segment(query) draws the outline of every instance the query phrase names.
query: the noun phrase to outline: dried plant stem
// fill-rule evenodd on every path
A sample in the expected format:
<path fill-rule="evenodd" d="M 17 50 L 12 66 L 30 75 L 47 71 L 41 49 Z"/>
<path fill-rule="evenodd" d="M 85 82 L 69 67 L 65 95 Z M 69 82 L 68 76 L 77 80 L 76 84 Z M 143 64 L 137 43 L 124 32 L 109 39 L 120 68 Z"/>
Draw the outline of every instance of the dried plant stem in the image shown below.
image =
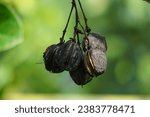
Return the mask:
<path fill-rule="evenodd" d="M 81 3 L 80 0 L 78 0 L 78 2 L 82 12 L 85 23 L 86 27 L 86 31 L 89 33 L 91 30 L 88 25 L 87 20 L 87 18 L 85 14 Z"/>
<path fill-rule="evenodd" d="M 67 22 L 67 23 L 64 30 L 63 29 L 63 34 L 61 38 L 60 37 L 60 42 L 63 43 L 64 41 L 64 37 L 66 33 L 70 20 L 74 6 L 74 3 L 72 1 L 72 6 L 70 12 Z"/>

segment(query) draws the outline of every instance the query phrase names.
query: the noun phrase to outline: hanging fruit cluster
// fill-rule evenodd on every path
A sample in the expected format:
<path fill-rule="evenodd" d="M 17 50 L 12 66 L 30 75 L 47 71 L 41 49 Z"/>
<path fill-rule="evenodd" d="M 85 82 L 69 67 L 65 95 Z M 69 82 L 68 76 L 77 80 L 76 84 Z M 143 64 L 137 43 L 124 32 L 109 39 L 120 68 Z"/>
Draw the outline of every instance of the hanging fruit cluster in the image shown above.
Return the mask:
<path fill-rule="evenodd" d="M 47 70 L 53 73 L 59 73 L 65 71 L 63 70 L 69 71 L 69 73 L 73 81 L 78 85 L 84 85 L 91 81 L 92 80 L 94 76 L 98 76 L 105 72 L 107 64 L 106 52 L 107 50 L 107 45 L 106 41 L 104 37 L 96 33 L 91 33 L 91 29 L 89 27 L 87 23 L 87 19 L 83 10 L 80 0 L 78 0 L 78 3 L 83 15 L 83 18 L 85 22 L 85 26 L 84 27 L 80 21 L 78 13 L 78 9 L 77 5 L 76 0 L 72 0 L 72 5 L 68 20 L 65 29 L 63 30 L 63 34 L 61 38 L 60 37 L 60 42 L 57 44 L 50 45 L 45 51 L 43 55 L 46 70 Z M 73 37 L 69 40 L 65 42 L 64 37 L 66 33 L 72 13 L 75 8 L 75 24 L 74 28 Z M 80 39 L 78 39 L 82 36 L 83 36 L 82 45 L 80 43 Z"/>

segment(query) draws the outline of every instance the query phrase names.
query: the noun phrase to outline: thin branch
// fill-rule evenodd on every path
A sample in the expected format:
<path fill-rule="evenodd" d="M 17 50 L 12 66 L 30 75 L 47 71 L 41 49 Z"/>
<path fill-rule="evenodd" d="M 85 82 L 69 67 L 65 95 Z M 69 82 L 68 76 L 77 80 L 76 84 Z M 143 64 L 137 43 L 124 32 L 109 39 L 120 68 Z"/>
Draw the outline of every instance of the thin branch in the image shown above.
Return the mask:
<path fill-rule="evenodd" d="M 72 1 L 72 6 L 70 12 L 67 22 L 67 23 L 64 30 L 63 29 L 63 34 L 61 38 L 60 39 L 60 43 L 63 43 L 64 41 L 64 37 L 66 33 L 67 27 L 68 29 L 68 24 L 69 24 L 72 13 L 74 7 L 74 3 Z"/>
<path fill-rule="evenodd" d="M 80 22 L 79 20 L 79 25 L 80 25 L 85 35 L 86 38 L 87 36 L 86 32 L 84 28 Z"/>
<path fill-rule="evenodd" d="M 88 33 L 92 30 L 88 27 L 87 18 L 85 14 L 81 3 L 80 0 L 78 0 L 79 4 L 80 7 L 82 12 L 85 23 L 86 27 L 86 30 Z"/>
<path fill-rule="evenodd" d="M 77 40 L 80 45 L 80 41 L 79 41 L 79 32 L 80 34 L 84 34 L 86 38 L 87 36 L 85 29 L 84 28 L 83 25 L 81 24 L 80 19 L 79 20 L 78 9 L 77 9 L 76 1 L 75 0 L 72 1 L 75 3 L 74 6 L 75 7 L 76 18 L 75 19 L 76 19 L 76 24 L 74 28 L 74 39 L 75 39 L 75 37 L 77 36 Z M 78 23 L 81 27 L 82 30 L 83 30 L 83 32 L 81 30 L 78 29 Z M 83 33 L 84 32 L 84 33 Z"/>
<path fill-rule="evenodd" d="M 74 40 L 75 38 L 78 33 L 78 25 L 79 19 L 77 7 L 76 2 L 77 1 L 73 0 L 75 9 L 75 18 L 76 16 L 75 21 L 74 34 Z"/>

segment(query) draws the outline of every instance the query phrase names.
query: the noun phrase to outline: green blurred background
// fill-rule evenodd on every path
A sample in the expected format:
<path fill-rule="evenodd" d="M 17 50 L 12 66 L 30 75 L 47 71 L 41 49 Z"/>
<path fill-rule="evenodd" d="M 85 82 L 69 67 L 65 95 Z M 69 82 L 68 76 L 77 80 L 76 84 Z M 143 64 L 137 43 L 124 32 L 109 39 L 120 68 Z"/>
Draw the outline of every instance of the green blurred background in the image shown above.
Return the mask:
<path fill-rule="evenodd" d="M 93 32 L 98 32 L 105 35 L 108 45 L 107 58 L 108 56 L 108 64 L 107 71 L 102 75 L 96 78 L 88 84 L 82 87 L 76 85 L 71 79 L 67 71 L 59 74 L 54 74 L 50 73 L 45 70 L 42 57 L 46 47 L 54 43 L 58 43 L 67 19 L 71 6 L 71 0 L 0 0 L 0 2 L 7 6 L 9 10 L 13 13 L 14 18 L 8 21 L 6 25 L 3 26 L 3 10 L 0 4 L 0 98 L 3 99 L 149 99 L 150 89 L 150 16 L 150 4 L 141 0 L 81 0 L 86 14 L 88 18 L 88 22 Z M 72 35 L 74 23 L 74 19 L 73 16 L 65 39 L 68 40 Z M 41 62 L 43 64 L 36 64 Z"/>

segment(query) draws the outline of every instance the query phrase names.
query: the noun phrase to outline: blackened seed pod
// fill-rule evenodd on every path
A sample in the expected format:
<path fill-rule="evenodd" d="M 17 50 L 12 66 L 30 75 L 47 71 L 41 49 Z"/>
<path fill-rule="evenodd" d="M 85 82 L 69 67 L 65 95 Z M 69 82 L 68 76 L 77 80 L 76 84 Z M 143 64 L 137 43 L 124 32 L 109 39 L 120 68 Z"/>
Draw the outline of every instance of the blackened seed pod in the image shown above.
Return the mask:
<path fill-rule="evenodd" d="M 48 47 L 43 54 L 43 57 L 46 70 L 51 71 L 52 69 L 52 64 L 53 56 L 55 52 L 55 50 L 59 47 L 56 45 L 52 45 Z"/>
<path fill-rule="evenodd" d="M 84 56 L 86 68 L 89 73 L 95 76 L 97 76 L 103 74 L 105 72 L 107 65 L 107 61 L 106 54 L 102 51 L 99 50 L 101 49 L 90 49 L 90 50 L 86 52 L 88 53 L 84 55 L 86 56 Z"/>
<path fill-rule="evenodd" d="M 65 70 L 70 71 L 74 70 L 78 68 L 82 59 L 83 54 L 79 44 L 77 43 L 76 42 L 72 48 L 72 52 L 71 50 L 70 53 L 68 54 L 70 54 L 68 58 L 68 61 L 66 65 Z"/>
<path fill-rule="evenodd" d="M 59 53 L 57 56 L 56 60 L 55 58 L 56 63 L 62 67 L 64 67 L 65 70 L 67 63 L 68 65 L 68 59 L 70 58 L 72 51 L 73 45 L 74 47 L 74 42 L 71 40 L 67 41 L 62 47 L 63 48 L 60 48 L 58 53 Z"/>
<path fill-rule="evenodd" d="M 101 35 L 97 33 L 91 33 L 86 37 L 84 37 L 82 44 L 84 52 L 85 51 L 91 48 L 93 49 L 98 48 L 105 52 L 106 52 L 107 48 L 107 44 L 104 36 Z"/>
<path fill-rule="evenodd" d="M 65 43 L 60 43 L 56 45 L 59 47 L 55 50 L 54 56 L 53 54 L 52 67 L 52 72 L 55 73 L 59 73 L 64 71 L 64 66 L 61 66 L 60 63 L 59 65 L 57 60 L 62 58 L 60 56 L 62 55 L 60 55 L 62 50 L 63 50 L 64 44 Z"/>
<path fill-rule="evenodd" d="M 76 41 L 74 40 L 70 40 L 68 41 L 58 50 L 58 54 L 55 60 L 57 64 L 65 69 L 65 70 L 70 71 L 71 71 L 77 68 L 81 60 L 81 55 L 82 53 L 80 47 Z"/>
<path fill-rule="evenodd" d="M 82 61 L 79 67 L 77 67 L 79 68 L 73 71 L 70 71 L 69 73 L 73 81 L 78 85 L 82 85 L 82 86 L 90 82 L 93 78 L 85 69 L 84 65 L 83 67 L 83 62 Z"/>

